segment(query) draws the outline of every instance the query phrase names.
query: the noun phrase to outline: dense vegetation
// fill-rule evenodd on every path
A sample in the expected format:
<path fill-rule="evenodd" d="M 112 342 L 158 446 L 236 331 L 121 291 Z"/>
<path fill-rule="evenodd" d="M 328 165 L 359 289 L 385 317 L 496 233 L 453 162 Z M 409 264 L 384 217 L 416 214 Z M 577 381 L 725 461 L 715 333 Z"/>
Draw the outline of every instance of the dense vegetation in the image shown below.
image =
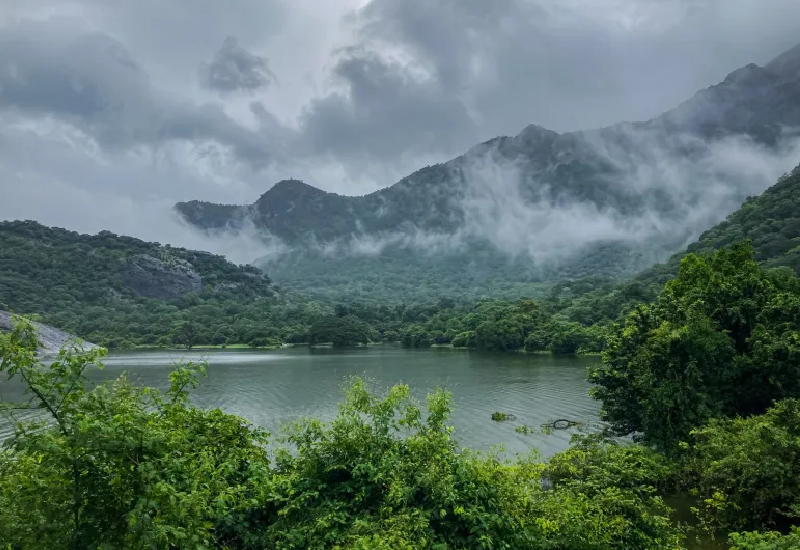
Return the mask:
<path fill-rule="evenodd" d="M 754 260 L 752 247 L 746 242 L 707 256 L 687 255 L 682 261 L 678 277 L 670 282 L 652 306 L 639 305 L 610 339 L 603 366 L 593 371 L 591 379 L 597 386 L 597 397 L 604 402 L 603 415 L 618 434 L 640 433 L 642 439 L 665 451 L 673 450 L 677 442 L 685 440 L 692 428 L 714 417 L 761 414 L 777 399 L 800 394 L 800 281 L 789 269 L 765 270 Z"/>
<path fill-rule="evenodd" d="M 442 295 L 467 302 L 489 299 L 515 300 L 522 297 L 543 298 L 554 281 L 587 278 L 617 280 L 621 274 L 632 275 L 662 259 L 674 248 L 664 252 L 652 251 L 635 253 L 622 243 L 595 243 L 561 261 L 556 269 L 549 265 L 536 264 L 526 253 L 512 257 L 488 243 L 476 239 L 468 244 L 468 253 L 452 244 L 447 237 L 433 238 L 429 250 L 412 245 L 396 244 L 385 245 L 380 251 L 353 251 L 345 246 L 334 251 L 295 250 L 270 261 L 258 260 L 254 263 L 267 271 L 285 289 L 323 301 L 357 301 L 371 305 L 434 302 Z"/>
<path fill-rule="evenodd" d="M 571 448 L 543 462 L 534 454 L 510 460 L 460 449 L 447 422 L 452 401 L 441 390 L 429 396 L 425 414 L 410 400 L 408 387 L 398 385 L 381 397 L 356 380 L 333 423 L 304 419 L 272 438 L 236 416 L 193 408 L 188 396 L 204 366 L 177 364 L 167 393 L 135 387 L 124 378 L 88 389 L 84 372 L 99 365 L 105 350 L 64 349 L 54 363 L 45 366 L 36 355 L 37 341 L 32 325 L 20 320 L 11 333 L 0 337 L 0 370 L 27 386 L 30 402 L 5 405 L 8 412 L 29 406 L 44 411 L 40 421 L 18 422 L 0 457 L 0 540 L 11 548 L 331 548 L 433 548 L 642 549 L 680 549 L 686 533 L 725 540 L 732 550 L 784 550 L 797 548 L 800 530 L 800 280 L 788 268 L 765 269 L 755 261 L 753 248 L 746 242 L 707 256 L 686 255 L 676 279 L 669 282 L 652 306 L 638 305 L 611 333 L 603 364 L 590 372 L 610 432 L 575 436 Z M 494 323 L 504 327 L 503 334 L 514 334 L 527 324 L 531 341 L 553 318 L 535 302 L 521 301 L 511 306 L 488 302 L 483 307 L 502 314 Z M 344 325 L 351 340 L 360 340 L 368 326 L 348 308 L 340 305 L 332 318 L 322 318 L 320 332 Z M 694 497 L 697 526 L 687 533 L 664 502 L 677 491 Z M 630 434 L 641 443 L 621 443 L 608 436 Z"/>
<path fill-rule="evenodd" d="M 202 366 L 180 364 L 173 372 L 167 393 L 134 386 L 124 378 L 86 390 L 85 371 L 98 365 L 103 352 L 65 349 L 51 366 L 36 359 L 36 337 L 30 325 L 20 321 L 11 334 L 0 336 L 0 371 L 25 383 L 31 401 L 17 405 L 42 409 L 47 415 L 39 422 L 20 424 L 0 455 L 0 543 L 11 549 L 160 548 L 279 549 L 439 549 L 539 548 L 571 550 L 678 550 L 680 531 L 669 523 L 669 511 L 652 486 L 659 480 L 658 464 L 641 460 L 639 449 L 608 448 L 601 442 L 543 464 L 534 455 L 510 461 L 460 450 L 447 421 L 452 399 L 442 390 L 429 395 L 426 415 L 410 400 L 408 387 L 397 385 L 382 397 L 369 392 L 361 381 L 355 381 L 336 419 L 328 425 L 312 418 L 291 426 L 281 439 L 293 449 L 267 452 L 268 436 L 236 416 L 193 408 L 188 399 Z M 589 452 L 591 467 L 574 467 Z M 552 489 L 541 484 L 542 475 L 553 476 Z M 620 484 L 621 469 L 627 481 Z"/>
<path fill-rule="evenodd" d="M 178 331 L 188 322 L 197 324 L 198 341 L 224 340 L 225 334 L 211 331 L 216 329 L 204 320 L 215 319 L 216 326 L 233 324 L 234 316 L 244 313 L 237 327 L 251 337 L 270 336 L 258 332 L 264 321 L 279 315 L 282 323 L 291 322 L 292 316 L 288 311 L 275 312 L 270 306 L 277 303 L 269 280 L 261 271 L 250 266 L 235 266 L 220 256 L 147 242 L 106 232 L 91 236 L 56 228 L 49 228 L 34 222 L 1 222 L 0 227 L 0 307 L 24 314 L 39 314 L 43 321 L 108 347 L 124 347 L 137 343 L 169 345 Z"/>
<path fill-rule="evenodd" d="M 608 421 L 611 433 L 630 436 L 673 460 L 674 479 L 698 498 L 696 513 L 701 525 L 710 533 L 721 534 L 744 530 L 774 529 L 786 533 L 800 525 L 800 359 L 800 279 L 787 267 L 766 269 L 757 263 L 750 243 L 740 243 L 708 255 L 687 254 L 681 261 L 678 277 L 668 282 L 653 305 L 638 305 L 610 335 L 602 364 L 590 370 L 594 396 L 602 401 L 601 417 Z M 739 546 L 759 548 L 791 548 L 797 541 L 797 533 L 770 543 L 770 535 L 733 537 Z"/>
<path fill-rule="evenodd" d="M 588 328 L 558 316 L 554 304 L 524 300 L 509 303 L 490 299 L 474 303 L 442 298 L 426 304 L 325 303 L 276 291 L 261 272 L 250 266 L 236 266 L 217 256 L 142 241 L 105 232 L 92 236 L 43 226 L 34 222 L 4 222 L 0 224 L 0 306 L 18 313 L 39 315 L 43 321 L 113 349 L 137 346 L 181 346 L 247 344 L 261 347 L 292 343 L 332 343 L 337 346 L 400 341 L 408 347 L 425 347 L 435 344 L 450 344 L 482 350 L 547 350 L 571 354 L 579 350 L 596 351 L 601 348 L 602 330 Z"/>

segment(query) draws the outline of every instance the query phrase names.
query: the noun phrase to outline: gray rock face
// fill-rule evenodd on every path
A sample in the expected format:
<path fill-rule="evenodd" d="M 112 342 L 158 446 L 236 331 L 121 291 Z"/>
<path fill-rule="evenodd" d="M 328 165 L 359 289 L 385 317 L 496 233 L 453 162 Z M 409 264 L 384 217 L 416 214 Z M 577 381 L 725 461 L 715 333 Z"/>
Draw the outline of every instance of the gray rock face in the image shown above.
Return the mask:
<path fill-rule="evenodd" d="M 68 343 L 76 340 L 75 336 L 49 325 L 33 322 L 34 325 L 37 330 L 40 341 L 43 345 L 39 352 L 44 355 L 56 355 L 63 346 Z M 0 332 L 10 332 L 12 328 L 12 317 L 10 313 L 6 311 L 0 310 Z M 91 349 L 97 347 L 94 343 L 83 341 L 82 345 L 84 349 Z"/>
<path fill-rule="evenodd" d="M 200 292 L 202 288 L 202 281 L 201 277 L 188 262 L 174 261 L 169 264 L 159 259 L 149 255 L 138 255 L 131 258 L 120 268 L 119 275 L 124 284 L 132 288 L 141 296 L 165 300 L 175 299 L 192 292 Z"/>

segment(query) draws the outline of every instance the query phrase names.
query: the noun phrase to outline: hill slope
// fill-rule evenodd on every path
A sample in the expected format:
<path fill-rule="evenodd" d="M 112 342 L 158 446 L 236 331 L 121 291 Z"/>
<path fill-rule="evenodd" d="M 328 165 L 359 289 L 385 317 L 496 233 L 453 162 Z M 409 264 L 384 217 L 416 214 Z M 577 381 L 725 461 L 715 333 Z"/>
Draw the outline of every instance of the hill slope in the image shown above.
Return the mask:
<path fill-rule="evenodd" d="M 455 287 L 460 281 L 453 277 L 475 250 L 491 256 L 489 264 L 495 267 L 473 278 L 478 286 L 497 280 L 525 283 L 532 275 L 538 282 L 592 275 L 616 276 L 635 273 L 678 250 L 733 209 L 748 195 L 762 192 L 770 180 L 750 172 L 746 163 L 736 164 L 744 150 L 772 158 L 800 136 L 800 48 L 794 48 L 763 67 L 752 64 L 731 73 L 723 82 L 701 91 L 680 106 L 648 121 L 618 124 L 607 128 L 561 134 L 531 124 L 516 136 L 494 138 L 445 163 L 426 167 L 385 189 L 358 198 L 326 192 L 295 180 L 280 181 L 251 205 L 236 206 L 194 201 L 178 203 L 175 210 L 187 221 L 208 231 L 236 231 L 246 222 L 294 247 L 292 254 L 268 266 L 277 281 L 302 290 L 315 289 L 314 280 L 320 276 L 328 288 L 348 289 L 336 282 L 336 276 L 360 284 L 352 272 L 388 276 L 385 257 L 392 258 L 391 269 L 407 265 L 410 272 L 444 279 L 445 286 Z M 510 259 L 527 261 L 522 279 Z M 433 248 L 438 259 L 431 263 L 429 250 Z M 602 245 L 605 254 L 594 253 Z"/>
<path fill-rule="evenodd" d="M 125 334 L 130 342 L 153 343 L 166 337 L 185 321 L 197 322 L 199 331 L 210 332 L 215 324 L 230 320 L 230 311 L 236 312 L 273 297 L 269 278 L 253 266 L 236 266 L 221 256 L 151 243 L 105 231 L 95 235 L 83 235 L 63 229 L 47 227 L 31 221 L 0 222 L 0 306 L 20 314 L 41 314 L 43 321 L 98 343 L 113 346 L 118 336 Z"/>
<path fill-rule="evenodd" d="M 744 240 L 750 240 L 754 247 L 756 259 L 766 267 L 789 267 L 800 276 L 800 164 L 759 196 L 747 198 L 740 209 L 729 215 L 725 220 L 703 233 L 698 240 L 666 261 L 642 272 L 628 282 L 621 285 L 609 284 L 585 293 L 566 307 L 565 313 L 574 320 L 590 324 L 605 318 L 613 320 L 635 303 L 654 299 L 666 281 L 677 276 L 680 260 L 688 253 L 708 253 Z M 569 288 L 569 283 L 556 288 L 556 294 L 565 287 Z"/>

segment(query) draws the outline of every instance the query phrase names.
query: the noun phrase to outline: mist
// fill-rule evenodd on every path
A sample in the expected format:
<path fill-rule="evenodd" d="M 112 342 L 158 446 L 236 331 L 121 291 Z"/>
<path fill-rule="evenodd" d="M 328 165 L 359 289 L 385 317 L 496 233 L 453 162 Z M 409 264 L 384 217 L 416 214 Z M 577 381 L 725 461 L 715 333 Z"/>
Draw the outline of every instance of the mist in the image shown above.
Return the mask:
<path fill-rule="evenodd" d="M 572 198 L 558 199 L 560 190 L 530 179 L 520 161 L 497 162 L 497 155 L 489 154 L 470 162 L 463 169 L 466 185 L 460 207 L 464 213 L 464 224 L 460 235 L 486 239 L 511 257 L 526 253 L 538 263 L 558 262 L 575 254 L 592 243 L 618 241 L 638 244 L 667 245 L 674 250 L 696 240 L 699 235 L 739 208 L 748 196 L 760 194 L 800 162 L 800 138 L 790 136 L 775 148 L 769 148 L 745 136 L 732 136 L 718 141 L 698 143 L 695 136 L 685 135 L 682 140 L 704 150 L 700 158 L 681 157 L 639 134 L 634 136 L 642 147 L 638 152 L 644 154 L 644 159 L 631 158 L 630 152 L 616 151 L 595 147 L 594 152 L 606 162 L 622 168 L 625 177 L 612 183 L 617 188 L 645 200 L 643 208 L 634 214 L 624 214 L 612 207 L 602 209 L 594 202 Z M 667 210 L 656 208 L 666 198 L 676 206 Z M 531 187 L 538 196 L 531 199 Z"/>
<path fill-rule="evenodd" d="M 643 269 L 666 258 L 694 241 L 705 231 L 739 208 L 748 196 L 759 195 L 800 162 L 800 138 L 790 133 L 775 147 L 767 147 L 746 136 L 736 135 L 706 142 L 691 134 L 671 136 L 669 147 L 655 134 L 630 131 L 624 141 L 638 144 L 635 150 L 613 147 L 601 140 L 587 139 L 593 158 L 619 169 L 619 178 L 604 182 L 622 197 L 627 197 L 638 206 L 631 213 L 612 206 L 601 207 L 595 202 L 570 195 L 545 183 L 544 175 L 560 168 L 558 163 L 547 166 L 538 173 L 532 173 L 523 159 L 506 159 L 494 146 L 477 155 L 468 155 L 451 163 L 451 180 L 435 183 L 450 194 L 451 205 L 462 220 L 455 231 L 446 233 L 416 226 L 378 233 L 360 232 L 322 243 L 313 242 L 295 250 L 284 243 L 277 252 L 262 260 L 268 267 L 286 254 L 312 252 L 339 260 L 349 257 L 377 257 L 397 249 L 404 249 L 420 255 L 470 254 L 476 245 L 487 243 L 513 261 L 517 259 L 531 260 L 531 269 L 555 268 L 602 244 L 622 244 L 638 251 L 639 257 L 626 271 Z M 691 150 L 692 155 L 675 152 Z"/>

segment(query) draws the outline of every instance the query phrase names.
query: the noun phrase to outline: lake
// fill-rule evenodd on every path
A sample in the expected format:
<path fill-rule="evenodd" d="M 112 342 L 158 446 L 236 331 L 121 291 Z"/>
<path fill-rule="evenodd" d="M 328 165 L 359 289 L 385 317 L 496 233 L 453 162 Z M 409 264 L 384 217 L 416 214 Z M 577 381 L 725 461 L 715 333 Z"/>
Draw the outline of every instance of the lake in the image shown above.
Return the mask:
<path fill-rule="evenodd" d="M 425 394 L 441 386 L 452 393 L 455 407 L 450 421 L 455 427 L 455 435 L 461 446 L 484 450 L 502 444 L 508 453 L 526 452 L 536 446 L 545 457 L 565 448 L 574 430 L 557 430 L 550 434 L 521 435 L 514 430 L 518 424 L 537 427 L 559 417 L 586 423 L 597 423 L 599 404 L 589 396 L 585 369 L 599 359 L 590 357 L 561 357 L 545 355 L 487 354 L 448 349 L 410 350 L 387 346 L 345 350 L 297 348 L 273 351 L 141 352 L 112 354 L 105 359 L 105 370 L 91 372 L 93 382 L 116 377 L 125 371 L 144 385 L 166 388 L 171 363 L 183 357 L 194 360 L 206 356 L 209 362 L 207 376 L 193 395 L 193 401 L 201 407 L 218 407 L 227 412 L 240 415 L 276 433 L 286 421 L 306 415 L 331 420 L 344 396 L 344 385 L 351 376 L 362 376 L 376 389 L 385 389 L 396 383 L 408 383 L 414 396 L 424 403 Z M 0 395 L 7 401 L 19 399 L 19 385 L 0 381 Z M 493 411 L 510 412 L 518 418 L 514 421 L 495 422 L 490 419 Z M 0 425 L 0 440 L 8 435 L 10 427 Z"/>

